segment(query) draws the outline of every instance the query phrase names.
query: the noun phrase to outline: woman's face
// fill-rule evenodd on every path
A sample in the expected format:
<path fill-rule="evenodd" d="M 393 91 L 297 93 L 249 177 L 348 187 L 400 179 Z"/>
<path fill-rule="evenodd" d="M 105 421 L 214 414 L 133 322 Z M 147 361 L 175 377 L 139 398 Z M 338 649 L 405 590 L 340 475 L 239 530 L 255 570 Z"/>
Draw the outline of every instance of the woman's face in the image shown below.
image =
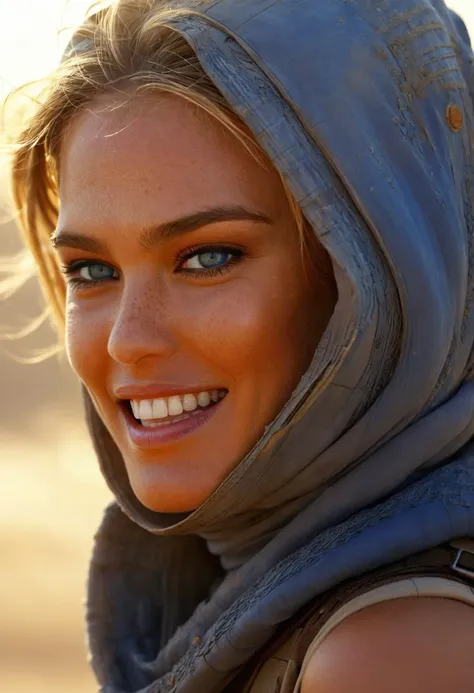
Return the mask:
<path fill-rule="evenodd" d="M 91 395 L 100 414 L 122 454 L 134 493 L 147 508 L 162 512 L 185 512 L 199 506 L 249 451 L 291 395 L 311 359 L 335 305 L 333 280 L 317 269 L 324 251 L 315 249 L 316 263 L 302 256 L 298 232 L 278 175 L 255 161 L 242 145 L 216 121 L 178 97 L 137 97 L 119 104 L 106 97 L 75 117 L 64 138 L 60 158 L 60 212 L 54 245 L 68 276 L 66 344 L 70 362 Z"/>

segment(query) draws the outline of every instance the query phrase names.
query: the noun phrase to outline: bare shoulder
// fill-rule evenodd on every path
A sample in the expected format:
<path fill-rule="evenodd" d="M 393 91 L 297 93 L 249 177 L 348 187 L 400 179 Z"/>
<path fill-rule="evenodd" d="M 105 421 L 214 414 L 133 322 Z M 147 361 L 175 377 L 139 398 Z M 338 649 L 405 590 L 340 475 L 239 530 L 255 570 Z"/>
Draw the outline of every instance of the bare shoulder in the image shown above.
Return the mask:
<path fill-rule="evenodd" d="M 332 631 L 312 656 L 302 682 L 301 693 L 411 693 L 426 691 L 433 693 L 474 693 L 474 607 L 454 600 L 437 598 L 406 598 L 382 603 L 365 609 L 349 617 Z"/>

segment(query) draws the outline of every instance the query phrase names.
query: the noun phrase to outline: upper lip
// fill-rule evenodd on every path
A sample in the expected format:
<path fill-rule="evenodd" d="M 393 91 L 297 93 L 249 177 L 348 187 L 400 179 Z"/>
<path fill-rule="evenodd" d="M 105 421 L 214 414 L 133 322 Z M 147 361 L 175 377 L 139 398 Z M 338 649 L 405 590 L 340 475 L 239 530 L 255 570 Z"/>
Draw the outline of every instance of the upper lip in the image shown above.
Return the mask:
<path fill-rule="evenodd" d="M 197 386 L 191 385 L 184 386 L 180 385 L 168 385 L 146 384 L 137 385 L 130 384 L 119 386 L 114 389 L 114 395 L 119 400 L 129 400 L 156 399 L 170 397 L 176 395 L 184 395 L 190 393 L 197 393 L 205 391 L 219 390 L 226 389 L 214 385 L 210 386 L 206 385 L 201 385 Z"/>

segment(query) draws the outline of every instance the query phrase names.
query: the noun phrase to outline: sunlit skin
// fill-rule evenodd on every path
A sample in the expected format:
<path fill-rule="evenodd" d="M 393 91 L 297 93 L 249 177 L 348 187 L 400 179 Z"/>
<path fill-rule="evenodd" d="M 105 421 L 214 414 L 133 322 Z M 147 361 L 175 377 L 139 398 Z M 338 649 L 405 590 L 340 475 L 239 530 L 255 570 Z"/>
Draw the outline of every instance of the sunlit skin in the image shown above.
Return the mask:
<path fill-rule="evenodd" d="M 121 451 L 134 493 L 147 508 L 162 512 L 184 512 L 197 508 L 251 449 L 291 395 L 308 365 L 334 308 L 335 292 L 332 273 L 320 270 L 327 263 L 319 246 L 303 254 L 296 225 L 277 172 L 257 162 L 221 124 L 177 96 L 132 97 L 110 111 L 113 97 L 105 96 L 75 117 L 64 136 L 60 156 L 60 212 L 55 238 L 61 265 L 87 260 L 88 267 L 68 274 L 66 340 L 69 361 L 91 395 L 104 422 Z M 207 422 L 176 440 L 145 450 L 133 444 L 117 396 L 117 388 L 144 384 L 193 392 L 214 387 L 228 391 Z M 216 208 L 230 218 L 218 220 L 203 216 L 187 230 L 178 225 L 165 236 L 159 233 L 152 247 L 144 247 L 141 233 Z M 75 248 L 65 233 L 86 237 L 106 246 L 100 250 Z M 218 269 L 211 273 L 201 262 L 210 246 L 217 249 Z M 93 284 L 83 283 L 98 275 L 102 277 Z"/>

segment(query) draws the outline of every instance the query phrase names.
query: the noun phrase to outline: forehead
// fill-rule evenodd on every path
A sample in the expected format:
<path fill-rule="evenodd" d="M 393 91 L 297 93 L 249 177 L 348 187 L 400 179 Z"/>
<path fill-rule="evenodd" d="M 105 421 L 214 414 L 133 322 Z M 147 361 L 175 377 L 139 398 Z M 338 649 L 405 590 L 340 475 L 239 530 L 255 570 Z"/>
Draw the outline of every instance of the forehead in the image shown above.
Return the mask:
<path fill-rule="evenodd" d="M 283 190 L 277 173 L 253 159 L 242 143 L 211 116 L 179 97 L 164 95 L 153 97 L 137 97 L 120 101 L 111 97 L 101 99 L 75 117 L 65 135 L 60 154 L 60 216 L 64 224 L 91 223 L 95 226 L 128 224 L 132 221 L 143 225 L 165 221 L 213 204 L 250 204 L 263 211 L 277 213 L 282 204 Z"/>

